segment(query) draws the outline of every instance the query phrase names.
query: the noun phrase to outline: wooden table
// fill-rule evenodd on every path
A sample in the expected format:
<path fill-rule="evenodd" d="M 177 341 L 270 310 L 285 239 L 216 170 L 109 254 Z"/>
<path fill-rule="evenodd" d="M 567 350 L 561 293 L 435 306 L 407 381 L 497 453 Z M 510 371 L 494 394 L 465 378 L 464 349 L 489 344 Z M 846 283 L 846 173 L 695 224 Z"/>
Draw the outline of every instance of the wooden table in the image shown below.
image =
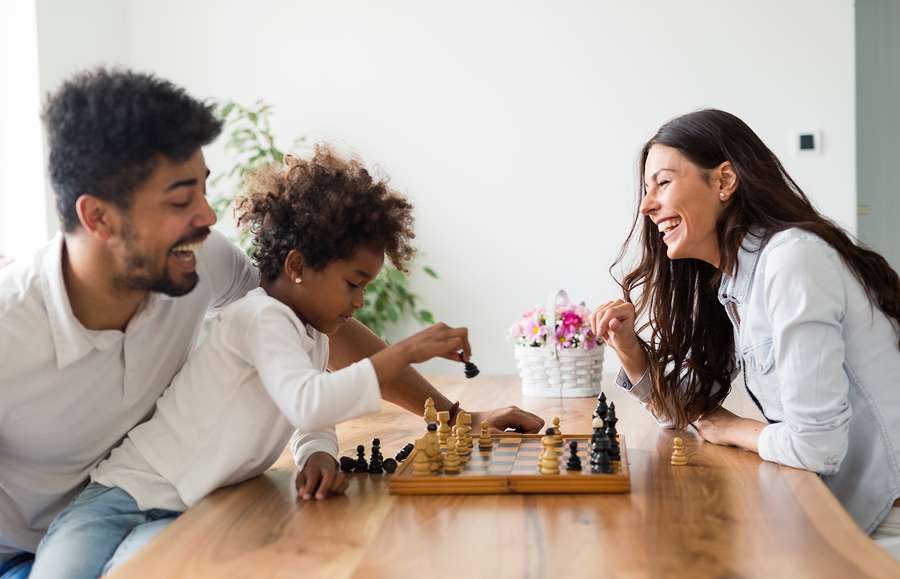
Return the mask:
<path fill-rule="evenodd" d="M 632 477 L 632 493 L 621 495 L 391 496 L 387 491 L 386 476 L 355 475 L 346 496 L 317 502 L 296 502 L 292 479 L 294 470 L 287 454 L 265 475 L 216 492 L 183 515 L 112 577 L 236 577 L 455 577 L 567 578 L 572 577 L 818 577 L 900 577 L 900 565 L 860 531 L 823 484 L 814 474 L 761 461 L 754 453 L 704 443 L 693 433 L 659 429 L 650 415 L 624 393 L 610 387 L 606 391 L 617 407 L 618 429 L 627 439 Z M 465 385 L 462 380 L 434 379 L 434 383 L 452 399 L 461 398 L 467 410 L 517 404 L 548 419 L 560 415 L 564 432 L 589 433 L 593 399 L 522 399 L 515 377 L 481 377 Z M 378 437 L 387 457 L 425 430 L 421 418 L 387 404 L 380 414 L 338 426 L 343 450 Z M 674 435 L 683 436 L 691 461 L 687 467 L 671 467 L 669 461 Z"/>

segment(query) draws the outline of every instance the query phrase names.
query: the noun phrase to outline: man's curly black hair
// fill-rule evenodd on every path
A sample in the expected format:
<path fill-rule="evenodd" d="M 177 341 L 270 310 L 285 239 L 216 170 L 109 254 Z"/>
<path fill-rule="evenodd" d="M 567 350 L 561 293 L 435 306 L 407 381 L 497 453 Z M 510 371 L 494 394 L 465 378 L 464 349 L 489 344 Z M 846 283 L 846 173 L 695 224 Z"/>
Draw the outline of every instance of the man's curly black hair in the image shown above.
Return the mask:
<path fill-rule="evenodd" d="M 124 209 L 130 206 L 132 193 L 154 170 L 160 154 L 178 162 L 184 161 L 200 148 L 215 139 L 221 131 L 222 124 L 213 113 L 212 107 L 189 96 L 183 89 L 152 75 L 123 70 L 99 68 L 80 73 L 64 83 L 58 91 L 47 99 L 42 116 L 46 128 L 49 147 L 49 174 L 56 196 L 57 209 L 65 231 L 72 232 L 80 223 L 74 206 L 79 196 L 89 194 L 109 201 Z"/>
<path fill-rule="evenodd" d="M 309 267 L 320 270 L 332 261 L 349 258 L 360 246 L 370 244 L 384 251 L 396 268 L 403 270 L 416 251 L 410 243 L 414 238 L 412 208 L 410 202 L 388 187 L 386 179 L 375 180 L 357 159 L 343 159 L 326 145 L 317 145 L 313 157 L 307 160 L 287 155 L 284 166 L 272 165 L 263 168 L 248 176 L 246 193 L 237 202 L 238 226 L 254 235 L 254 247 L 252 256 L 263 278 L 273 280 L 278 276 L 290 249 L 298 249 Z"/>

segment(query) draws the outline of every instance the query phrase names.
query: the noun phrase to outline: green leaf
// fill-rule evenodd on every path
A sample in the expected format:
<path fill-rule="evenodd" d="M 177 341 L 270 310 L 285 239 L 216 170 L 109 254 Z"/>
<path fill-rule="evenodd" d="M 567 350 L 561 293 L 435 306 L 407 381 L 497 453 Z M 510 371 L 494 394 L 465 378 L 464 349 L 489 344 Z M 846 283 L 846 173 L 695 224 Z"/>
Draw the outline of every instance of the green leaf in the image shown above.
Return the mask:
<path fill-rule="evenodd" d="M 424 266 L 423 269 L 424 272 L 431 277 L 436 279 L 438 278 L 438 274 L 429 266 Z"/>

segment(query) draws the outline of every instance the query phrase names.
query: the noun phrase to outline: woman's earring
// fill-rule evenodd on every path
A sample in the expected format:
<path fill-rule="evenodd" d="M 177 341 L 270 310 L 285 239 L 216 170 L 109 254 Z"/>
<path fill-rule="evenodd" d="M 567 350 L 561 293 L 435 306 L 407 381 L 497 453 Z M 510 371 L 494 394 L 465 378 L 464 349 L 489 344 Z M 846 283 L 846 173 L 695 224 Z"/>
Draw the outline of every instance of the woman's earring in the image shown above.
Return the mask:
<path fill-rule="evenodd" d="M 300 284 L 302 283 L 302 279 L 300 277 L 296 277 L 294 280 L 294 281 L 296 284 Z"/>
<path fill-rule="evenodd" d="M 724 201 L 726 200 L 726 196 L 724 192 L 720 192 L 719 196 L 720 200 Z"/>

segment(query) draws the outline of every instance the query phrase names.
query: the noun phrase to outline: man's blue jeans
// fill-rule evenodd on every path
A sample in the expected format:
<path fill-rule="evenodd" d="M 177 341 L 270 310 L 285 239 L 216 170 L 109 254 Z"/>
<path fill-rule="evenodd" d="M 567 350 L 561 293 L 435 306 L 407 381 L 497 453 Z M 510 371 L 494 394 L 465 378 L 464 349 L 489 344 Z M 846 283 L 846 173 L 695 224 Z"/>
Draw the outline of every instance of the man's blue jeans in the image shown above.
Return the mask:
<path fill-rule="evenodd" d="M 52 523 L 38 547 L 30 579 L 95 578 L 106 573 L 127 559 L 178 516 L 178 512 L 161 509 L 140 510 L 133 498 L 122 489 L 91 483 Z"/>

